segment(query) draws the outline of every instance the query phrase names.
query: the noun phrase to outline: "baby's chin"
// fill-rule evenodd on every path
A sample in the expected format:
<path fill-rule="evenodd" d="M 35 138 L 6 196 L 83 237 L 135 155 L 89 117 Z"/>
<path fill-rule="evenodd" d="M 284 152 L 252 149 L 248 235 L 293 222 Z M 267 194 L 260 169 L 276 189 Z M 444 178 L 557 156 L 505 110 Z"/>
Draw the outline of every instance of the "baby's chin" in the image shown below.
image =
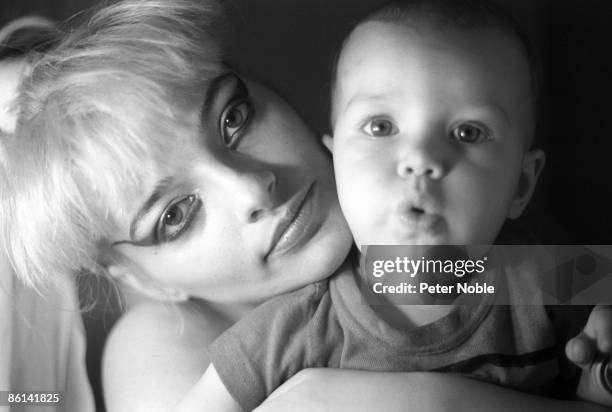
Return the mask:
<path fill-rule="evenodd" d="M 397 234 L 397 233 L 386 235 L 382 233 L 376 234 L 378 235 L 360 238 L 365 240 L 354 239 L 357 246 L 364 245 L 447 245 L 464 245 L 467 243 L 461 243 L 454 240 L 451 237 L 444 234 L 435 234 L 425 233 L 421 234 L 415 233 Z"/>
<path fill-rule="evenodd" d="M 449 233 L 421 233 L 407 232 L 403 233 L 397 230 L 392 233 L 384 233 L 381 231 L 370 236 L 355 237 L 355 242 L 356 246 L 365 245 L 429 245 L 433 246 L 440 245 L 458 245 L 462 246 L 477 245 L 489 245 L 494 243 L 495 239 L 491 239 L 487 236 L 479 236 L 478 234 L 460 235 Z"/>

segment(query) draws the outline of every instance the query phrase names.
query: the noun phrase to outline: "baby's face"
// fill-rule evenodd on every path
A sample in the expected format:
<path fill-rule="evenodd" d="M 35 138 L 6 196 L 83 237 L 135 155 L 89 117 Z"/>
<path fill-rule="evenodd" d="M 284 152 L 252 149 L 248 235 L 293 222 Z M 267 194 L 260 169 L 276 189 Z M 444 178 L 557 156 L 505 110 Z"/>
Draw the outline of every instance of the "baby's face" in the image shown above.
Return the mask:
<path fill-rule="evenodd" d="M 370 22 L 357 27 L 345 47 L 339 62 L 334 103 L 334 120 L 333 153 L 340 203 L 357 244 L 492 244 L 506 217 L 519 217 L 532 191 L 527 187 L 537 179 L 538 169 L 526 149 L 533 127 L 533 107 L 528 63 L 513 38 L 495 30 L 445 31 L 390 23 Z M 535 157 L 544 160 L 539 152 Z"/>

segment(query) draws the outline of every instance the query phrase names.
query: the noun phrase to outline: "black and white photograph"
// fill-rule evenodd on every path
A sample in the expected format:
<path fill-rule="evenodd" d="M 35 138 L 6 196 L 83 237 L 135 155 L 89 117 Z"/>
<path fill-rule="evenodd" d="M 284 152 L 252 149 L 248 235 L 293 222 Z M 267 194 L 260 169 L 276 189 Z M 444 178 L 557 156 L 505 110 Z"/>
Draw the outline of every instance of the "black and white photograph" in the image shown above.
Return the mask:
<path fill-rule="evenodd" d="M 15 0 L 2 0 L 0 7 L 0 412 L 393 411 L 604 411 L 612 409 L 612 88 L 612 2 L 605 0 Z"/>

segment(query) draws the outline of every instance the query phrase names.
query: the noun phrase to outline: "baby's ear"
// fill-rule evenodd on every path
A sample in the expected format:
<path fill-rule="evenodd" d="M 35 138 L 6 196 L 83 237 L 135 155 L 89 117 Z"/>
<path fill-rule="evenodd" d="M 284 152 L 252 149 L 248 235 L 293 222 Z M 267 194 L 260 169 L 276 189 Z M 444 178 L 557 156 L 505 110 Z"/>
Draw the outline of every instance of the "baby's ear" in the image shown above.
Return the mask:
<path fill-rule="evenodd" d="M 122 285 L 136 292 L 148 297 L 159 301 L 172 302 L 181 302 L 186 301 L 189 297 L 185 292 L 180 289 L 160 284 L 152 279 L 146 277 L 135 273 L 129 268 L 120 264 L 113 264 L 107 267 L 107 271 L 111 277 Z"/>
<path fill-rule="evenodd" d="M 324 145 L 330 152 L 331 153 L 333 153 L 333 139 L 330 135 L 326 134 L 324 134 L 322 138 L 322 141 Z"/>
<path fill-rule="evenodd" d="M 538 180 L 545 163 L 545 153 L 539 149 L 532 149 L 525 154 L 523 158 L 522 168 L 516 195 L 511 205 L 508 213 L 508 217 L 514 219 L 518 218 L 522 213 L 529 202 L 534 192 Z"/>

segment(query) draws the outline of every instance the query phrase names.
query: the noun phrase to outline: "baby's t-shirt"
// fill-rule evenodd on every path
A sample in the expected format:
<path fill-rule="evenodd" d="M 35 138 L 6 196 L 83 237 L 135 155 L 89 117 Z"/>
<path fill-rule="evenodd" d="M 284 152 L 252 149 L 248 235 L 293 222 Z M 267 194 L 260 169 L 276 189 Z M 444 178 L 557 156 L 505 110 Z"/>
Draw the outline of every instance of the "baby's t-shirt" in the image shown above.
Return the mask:
<path fill-rule="evenodd" d="M 447 315 L 432 323 L 418 327 L 395 328 L 383 320 L 362 298 L 355 266 L 347 261 L 332 277 L 270 300 L 248 315 L 218 338 L 209 348 L 212 362 L 227 389 L 244 410 L 253 410 L 285 381 L 302 369 L 313 367 L 325 367 L 375 371 L 432 371 L 461 373 L 489 382 L 534 393 L 552 395 L 560 393 L 577 379 L 578 370 L 565 361 L 563 344 L 585 324 L 587 310 L 566 314 L 562 308 L 534 305 L 534 293 L 524 293 L 518 288 L 507 288 L 516 295 L 517 305 L 494 305 L 494 295 L 487 295 L 476 305 L 458 305 Z"/>

